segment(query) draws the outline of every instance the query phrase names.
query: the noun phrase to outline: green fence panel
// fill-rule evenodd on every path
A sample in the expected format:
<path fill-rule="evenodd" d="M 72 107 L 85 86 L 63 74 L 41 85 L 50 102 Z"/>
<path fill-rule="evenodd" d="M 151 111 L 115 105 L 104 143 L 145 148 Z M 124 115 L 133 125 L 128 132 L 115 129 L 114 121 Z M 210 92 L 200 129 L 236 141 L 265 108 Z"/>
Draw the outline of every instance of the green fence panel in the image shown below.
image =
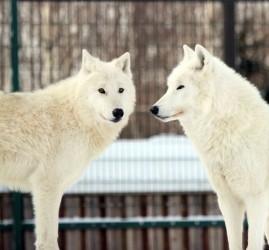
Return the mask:
<path fill-rule="evenodd" d="M 18 15 L 17 0 L 10 0 L 10 45 L 11 67 L 11 81 L 12 91 L 15 92 L 20 90 L 19 85 L 19 58 L 18 51 L 19 53 L 18 32 Z M 13 250 L 22 250 L 24 245 L 23 242 L 23 238 L 22 215 L 22 196 L 20 193 L 14 192 L 12 197 L 13 205 L 12 209 L 13 215 L 13 222 L 11 226 L 13 235 Z"/>

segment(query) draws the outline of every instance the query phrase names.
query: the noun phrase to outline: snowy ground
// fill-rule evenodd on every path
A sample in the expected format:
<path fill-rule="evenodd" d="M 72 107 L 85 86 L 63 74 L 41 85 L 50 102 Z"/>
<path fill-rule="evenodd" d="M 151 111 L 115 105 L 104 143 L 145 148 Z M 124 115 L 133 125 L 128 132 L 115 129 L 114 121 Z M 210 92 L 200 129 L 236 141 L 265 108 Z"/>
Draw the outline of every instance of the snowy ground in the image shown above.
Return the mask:
<path fill-rule="evenodd" d="M 209 184 L 203 168 L 189 141 L 185 136 L 165 135 L 160 135 L 149 139 L 129 140 L 119 140 L 112 144 L 100 158 L 91 164 L 78 184 L 68 191 L 73 193 L 82 192 L 92 192 L 96 193 L 105 192 L 158 192 L 181 191 L 199 191 L 212 190 Z"/>
<path fill-rule="evenodd" d="M 185 136 L 167 135 L 160 135 L 147 139 L 123 140 L 119 140 L 112 144 L 100 158 L 91 163 L 78 183 L 67 191 L 69 193 L 92 193 L 143 192 L 166 192 L 189 191 L 205 191 L 212 190 L 203 168 L 189 141 Z M 0 191 L 7 190 L 0 187 Z"/>

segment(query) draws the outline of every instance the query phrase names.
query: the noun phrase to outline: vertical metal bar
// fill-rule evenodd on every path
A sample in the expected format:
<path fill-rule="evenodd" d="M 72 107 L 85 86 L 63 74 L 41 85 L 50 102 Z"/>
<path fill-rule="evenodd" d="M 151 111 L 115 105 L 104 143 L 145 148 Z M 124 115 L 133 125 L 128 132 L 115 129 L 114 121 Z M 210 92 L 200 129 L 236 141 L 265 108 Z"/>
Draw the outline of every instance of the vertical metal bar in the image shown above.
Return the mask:
<path fill-rule="evenodd" d="M 10 0 L 10 32 L 11 60 L 11 75 L 12 91 L 18 91 L 20 90 L 19 81 L 19 63 L 18 52 L 19 48 L 18 37 L 18 17 L 17 0 Z"/>
<path fill-rule="evenodd" d="M 13 250 L 23 250 L 24 248 L 23 236 L 22 219 L 22 196 L 20 193 L 14 192 L 12 195 L 12 201 L 13 223 L 12 231 L 13 235 Z"/>
<path fill-rule="evenodd" d="M 228 66 L 232 67 L 233 69 L 235 66 L 235 9 L 234 0 L 223 0 L 224 18 L 224 60 Z"/>
<path fill-rule="evenodd" d="M 19 63 L 18 52 L 19 48 L 18 37 L 18 15 L 17 0 L 10 0 L 10 39 L 11 73 L 11 77 L 12 91 L 20 91 L 19 82 Z M 12 196 L 13 228 L 13 250 L 23 250 L 24 246 L 23 240 L 22 217 L 22 194 L 14 192 Z"/>

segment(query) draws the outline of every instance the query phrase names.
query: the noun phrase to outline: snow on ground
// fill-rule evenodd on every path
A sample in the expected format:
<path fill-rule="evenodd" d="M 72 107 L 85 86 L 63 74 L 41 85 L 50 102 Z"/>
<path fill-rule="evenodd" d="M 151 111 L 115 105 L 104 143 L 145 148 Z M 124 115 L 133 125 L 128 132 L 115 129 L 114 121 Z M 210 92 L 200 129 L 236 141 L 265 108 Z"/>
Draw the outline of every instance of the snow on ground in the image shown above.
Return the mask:
<path fill-rule="evenodd" d="M 86 170 L 84 175 L 76 185 L 67 191 L 74 193 L 86 192 L 95 193 L 110 192 L 108 193 L 125 192 L 166 192 L 189 191 L 203 191 L 212 190 L 202 165 L 192 147 L 189 141 L 185 136 L 169 135 L 159 135 L 147 139 L 125 140 L 119 140 L 113 143 L 99 159 L 91 163 L 91 166 Z"/>
<path fill-rule="evenodd" d="M 189 141 L 185 136 L 171 135 L 160 135 L 145 139 L 134 139 L 132 140 L 122 139 L 115 142 L 107 149 L 103 155 L 89 165 L 80 181 L 74 186 L 67 191 L 67 193 L 113 193 L 122 192 L 120 193 L 163 192 L 194 191 L 196 192 L 212 190 L 202 165 L 192 147 Z M 0 187 L 0 191 L 7 190 Z"/>

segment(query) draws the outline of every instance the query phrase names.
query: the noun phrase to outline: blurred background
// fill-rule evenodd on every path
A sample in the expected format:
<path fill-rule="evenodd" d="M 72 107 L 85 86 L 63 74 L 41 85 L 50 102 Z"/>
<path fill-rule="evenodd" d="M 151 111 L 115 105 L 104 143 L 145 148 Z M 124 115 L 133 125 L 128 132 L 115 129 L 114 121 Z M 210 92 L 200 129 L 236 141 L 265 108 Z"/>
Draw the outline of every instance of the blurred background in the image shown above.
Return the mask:
<path fill-rule="evenodd" d="M 186 44 L 193 48 L 198 43 L 204 45 L 207 49 L 256 85 L 265 99 L 269 101 L 269 1 L 247 1 L 215 0 L 195 1 L 191 0 L 157 1 L 115 1 L 65 0 L 56 1 L 46 0 L 0 0 L 0 89 L 4 91 L 30 91 L 43 88 L 77 72 L 81 65 L 81 51 L 85 48 L 93 55 L 107 61 L 119 56 L 128 50 L 131 55 L 131 63 L 137 94 L 137 103 L 135 112 L 118 140 L 98 159 L 90 165 L 79 183 L 66 192 L 60 208 L 60 223 L 59 244 L 61 249 L 84 250 L 228 250 L 225 228 L 214 194 L 199 160 L 178 122 L 162 123 L 153 118 L 148 111 L 150 106 L 158 100 L 166 90 L 166 79 L 173 68 L 183 57 L 182 45 Z M 12 193 L 4 187 L 0 186 L 0 249 L 8 250 L 33 249 L 33 214 L 30 195 Z M 244 246 L 248 242 L 244 231 Z"/>

